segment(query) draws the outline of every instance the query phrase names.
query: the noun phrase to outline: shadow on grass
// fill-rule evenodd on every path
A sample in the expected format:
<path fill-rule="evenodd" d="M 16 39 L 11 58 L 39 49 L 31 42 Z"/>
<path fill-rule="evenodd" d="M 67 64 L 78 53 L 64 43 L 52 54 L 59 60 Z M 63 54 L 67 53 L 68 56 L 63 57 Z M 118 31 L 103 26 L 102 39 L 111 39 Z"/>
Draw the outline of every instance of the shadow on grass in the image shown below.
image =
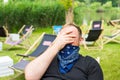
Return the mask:
<path fill-rule="evenodd" d="M 24 73 L 20 73 L 22 74 L 19 74 L 8 80 L 25 80 Z"/>

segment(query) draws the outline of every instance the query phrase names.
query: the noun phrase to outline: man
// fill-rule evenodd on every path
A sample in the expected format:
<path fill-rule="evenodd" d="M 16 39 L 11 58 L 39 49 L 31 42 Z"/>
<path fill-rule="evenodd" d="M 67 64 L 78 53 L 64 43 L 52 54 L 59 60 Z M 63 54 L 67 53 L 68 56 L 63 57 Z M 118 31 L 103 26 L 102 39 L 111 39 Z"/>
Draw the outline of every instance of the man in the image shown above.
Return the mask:
<path fill-rule="evenodd" d="M 82 40 L 82 33 L 80 29 L 80 28 L 73 24 L 67 24 L 65 25 L 64 25 L 60 32 L 58 34 L 56 38 L 53 42 L 48 48 L 45 52 L 35 59 L 28 64 L 25 70 L 25 76 L 26 80 L 103 80 L 103 74 L 101 69 L 99 65 L 96 60 L 88 56 L 84 57 L 83 56 L 79 54 L 79 47 L 80 43 Z"/>

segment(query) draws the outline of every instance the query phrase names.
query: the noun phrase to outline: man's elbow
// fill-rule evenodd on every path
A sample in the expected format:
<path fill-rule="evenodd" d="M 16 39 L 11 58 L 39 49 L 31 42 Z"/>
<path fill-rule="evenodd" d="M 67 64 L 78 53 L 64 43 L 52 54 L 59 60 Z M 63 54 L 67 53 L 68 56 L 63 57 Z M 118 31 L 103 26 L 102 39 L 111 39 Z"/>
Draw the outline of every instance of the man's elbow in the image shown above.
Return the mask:
<path fill-rule="evenodd" d="M 25 80 L 38 80 L 40 79 L 36 79 L 36 75 L 34 75 L 34 70 L 33 72 L 30 68 L 29 70 L 29 67 L 26 67 L 25 70 Z"/>

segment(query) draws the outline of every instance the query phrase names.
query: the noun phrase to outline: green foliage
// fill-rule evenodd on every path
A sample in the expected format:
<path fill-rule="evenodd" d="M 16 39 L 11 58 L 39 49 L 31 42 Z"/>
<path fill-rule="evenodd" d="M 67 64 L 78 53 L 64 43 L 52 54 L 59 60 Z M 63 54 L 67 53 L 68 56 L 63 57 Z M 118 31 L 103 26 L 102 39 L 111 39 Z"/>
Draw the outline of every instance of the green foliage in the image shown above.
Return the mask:
<path fill-rule="evenodd" d="M 79 8 L 80 7 L 86 7 L 86 4 L 84 2 L 80 2 Z"/>
<path fill-rule="evenodd" d="M 117 1 L 118 5 L 120 5 L 120 0 Z"/>
<path fill-rule="evenodd" d="M 65 22 L 65 12 L 67 8 L 72 6 L 72 0 L 38 0 L 13 0 L 15 1 L 9 0 L 11 1 L 7 4 L 3 4 L 3 2 L 0 2 L 0 24 L 3 25 L 7 25 L 9 29 L 9 32 L 17 32 L 23 24 L 29 25 L 31 24 L 35 27 L 51 26 L 54 25 L 63 25 Z M 74 22 L 79 25 L 82 25 L 84 18 L 86 21 L 88 25 L 91 20 L 100 20 L 101 18 L 105 20 L 106 21 L 113 19 L 118 19 L 120 16 L 120 10 L 117 8 L 113 8 L 111 2 L 108 2 L 102 5 L 101 4 L 100 2 L 96 2 L 90 3 L 89 8 L 84 1 L 82 2 L 77 1 L 79 0 L 73 0 L 75 1 L 73 6 L 74 12 Z M 104 12 L 100 13 L 96 12 L 96 10 L 104 10 Z M 62 3 L 60 2 L 64 2 L 64 4 Z M 94 0 L 90 1 L 92 2 Z M 66 5 L 66 8 L 65 7 L 65 6 L 63 6 Z M 68 3 L 65 3 L 66 2 Z"/>
<path fill-rule="evenodd" d="M 59 3 L 59 2 L 52 1 L 48 2 L 42 1 L 44 2 L 39 1 L 33 2 L 29 1 L 25 0 L 27 1 L 16 1 L 9 3 L 5 5 L 1 3 L 0 8 L 0 20 L 1 18 L 0 23 L 4 24 L 3 25 L 7 24 L 7 26 L 8 26 L 10 30 L 14 30 L 14 29 L 18 30 L 23 24 L 29 25 L 31 24 L 38 27 L 43 26 L 49 26 L 47 25 L 51 26 L 55 24 L 59 24 L 60 25 L 64 24 L 65 20 L 65 11 L 64 7 L 60 4 Z"/>
<path fill-rule="evenodd" d="M 112 3 L 113 2 L 109 1 L 104 4 L 103 5 L 104 8 L 112 8 Z"/>
<path fill-rule="evenodd" d="M 61 2 L 64 6 L 66 10 L 67 11 L 71 6 L 72 8 L 73 3 L 71 2 L 74 0 L 61 0 Z"/>
<path fill-rule="evenodd" d="M 101 3 L 99 2 L 94 2 L 89 6 L 93 9 L 97 8 L 96 9 L 100 7 L 101 7 Z"/>
<path fill-rule="evenodd" d="M 79 1 L 74 1 L 73 6 L 73 8 L 75 8 L 79 7 L 80 3 Z"/>
<path fill-rule="evenodd" d="M 90 4 L 90 7 L 84 6 L 86 5 L 82 5 L 80 4 L 84 2 L 80 2 L 79 7 L 75 8 L 74 11 L 74 15 L 75 19 L 74 20 L 77 24 L 82 25 L 84 20 L 85 20 L 88 25 L 90 24 L 88 23 L 92 20 L 101 20 L 102 19 L 106 21 L 104 22 L 110 21 L 108 20 L 119 19 L 120 15 L 119 12 L 120 14 L 120 9 L 116 8 L 117 7 L 112 7 L 112 3 L 111 2 L 107 2 L 106 4 L 101 5 L 101 3 L 99 2 L 95 2 Z"/>
<path fill-rule="evenodd" d="M 75 0 L 78 1 L 83 2 L 87 3 L 85 2 L 90 3 L 97 2 L 101 2 L 101 4 L 104 4 L 109 1 L 112 1 L 112 5 L 113 7 L 117 7 L 120 2 L 120 0 Z"/>
<path fill-rule="evenodd" d="M 91 3 L 91 0 L 84 0 L 85 3 L 87 7 L 89 7 Z"/>

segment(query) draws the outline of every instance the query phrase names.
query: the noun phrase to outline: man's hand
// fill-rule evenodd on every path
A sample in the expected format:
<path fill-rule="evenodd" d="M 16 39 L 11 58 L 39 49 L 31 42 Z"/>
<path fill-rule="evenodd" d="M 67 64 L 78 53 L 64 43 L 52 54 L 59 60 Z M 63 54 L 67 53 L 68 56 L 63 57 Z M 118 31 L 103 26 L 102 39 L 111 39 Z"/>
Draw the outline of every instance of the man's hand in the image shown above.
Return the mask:
<path fill-rule="evenodd" d="M 74 42 L 75 35 L 71 34 L 72 33 L 72 29 L 71 31 L 62 32 L 61 30 L 60 34 L 59 32 L 56 38 L 53 43 L 53 45 L 54 45 L 60 50 L 67 44 L 69 44 L 73 42 Z"/>

